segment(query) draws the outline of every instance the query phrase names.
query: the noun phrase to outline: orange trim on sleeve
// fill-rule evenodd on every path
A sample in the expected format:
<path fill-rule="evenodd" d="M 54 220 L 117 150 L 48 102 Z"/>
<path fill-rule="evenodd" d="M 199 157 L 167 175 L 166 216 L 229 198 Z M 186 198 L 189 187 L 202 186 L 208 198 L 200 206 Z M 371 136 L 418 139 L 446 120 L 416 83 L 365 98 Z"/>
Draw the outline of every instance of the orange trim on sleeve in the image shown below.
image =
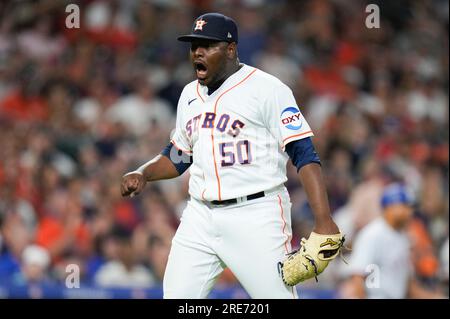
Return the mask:
<path fill-rule="evenodd" d="M 211 131 L 211 135 L 213 151 L 213 159 L 215 171 L 216 179 L 217 177 L 218 189 L 218 200 L 222 200 L 221 197 L 221 190 L 220 177 L 219 177 L 215 154 L 214 139 L 214 123 L 215 119 L 214 118 L 212 125 L 213 123 L 213 128 Z M 216 114 L 217 108 L 218 103 L 222 96 L 241 84 L 245 81 L 252 75 L 257 71 L 256 67 L 255 69 L 239 82 L 225 91 L 219 96 L 215 102 L 214 109 L 214 114 Z"/>
<path fill-rule="evenodd" d="M 200 96 L 199 87 L 199 83 L 197 80 L 197 84 L 196 88 L 197 94 L 202 101 L 203 102 L 205 102 L 201 95 Z"/>
<path fill-rule="evenodd" d="M 288 137 L 284 139 L 283 140 L 283 144 L 284 146 L 284 142 L 289 139 L 295 137 L 297 137 L 302 136 L 313 132 L 311 130 L 309 131 L 298 134 L 293 135 Z"/>
<path fill-rule="evenodd" d="M 172 138 L 171 142 L 177 149 L 182 151 L 183 152 L 188 154 L 192 154 L 192 151 L 185 150 L 181 148 L 175 143 L 173 139 Z"/>

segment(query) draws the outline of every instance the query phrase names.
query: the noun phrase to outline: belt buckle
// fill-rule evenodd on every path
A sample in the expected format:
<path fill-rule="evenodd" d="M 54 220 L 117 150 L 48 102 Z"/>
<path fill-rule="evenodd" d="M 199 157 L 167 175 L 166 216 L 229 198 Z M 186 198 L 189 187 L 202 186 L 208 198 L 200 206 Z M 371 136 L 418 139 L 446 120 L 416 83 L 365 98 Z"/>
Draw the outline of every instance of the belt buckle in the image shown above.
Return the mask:
<path fill-rule="evenodd" d="M 219 206 L 223 206 L 226 204 L 221 203 L 217 203 L 220 201 L 209 201 L 208 203 L 212 206 L 219 207 Z"/>
<path fill-rule="evenodd" d="M 220 201 L 210 201 L 208 202 L 209 204 L 210 205 L 214 207 L 224 207 L 228 205 L 229 205 L 231 204 L 226 202 L 220 203 L 216 203 Z"/>
<path fill-rule="evenodd" d="M 231 205 L 233 205 L 239 203 L 239 199 L 241 198 L 235 198 L 237 199 L 232 199 L 220 201 L 212 201 L 208 202 L 211 203 L 209 204 L 215 207 L 225 207 Z M 216 203 L 218 202 L 223 202 L 221 203 Z"/>

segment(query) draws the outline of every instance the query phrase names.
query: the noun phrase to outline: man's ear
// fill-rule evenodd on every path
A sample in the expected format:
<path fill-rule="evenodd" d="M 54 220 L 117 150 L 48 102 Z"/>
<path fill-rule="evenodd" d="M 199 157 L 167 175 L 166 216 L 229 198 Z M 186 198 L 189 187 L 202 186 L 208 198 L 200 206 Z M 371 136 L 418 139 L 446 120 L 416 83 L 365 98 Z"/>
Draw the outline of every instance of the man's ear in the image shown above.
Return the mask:
<path fill-rule="evenodd" d="M 229 43 L 226 50 L 227 56 L 230 59 L 234 59 L 237 55 L 237 44 L 234 42 L 230 43 Z"/>

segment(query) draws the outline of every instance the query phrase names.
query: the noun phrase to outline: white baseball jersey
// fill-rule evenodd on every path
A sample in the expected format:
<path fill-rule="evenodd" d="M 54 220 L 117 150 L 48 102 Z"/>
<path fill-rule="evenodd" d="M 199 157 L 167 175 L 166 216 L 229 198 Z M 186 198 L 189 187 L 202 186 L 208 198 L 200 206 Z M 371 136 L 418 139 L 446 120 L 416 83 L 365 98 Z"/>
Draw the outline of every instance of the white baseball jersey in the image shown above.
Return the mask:
<path fill-rule="evenodd" d="M 314 135 L 310 127 L 302 115 L 291 90 L 277 78 L 258 69 L 243 64 L 239 71 L 233 74 L 215 91 L 211 95 L 207 94 L 208 88 L 199 84 L 197 80 L 186 85 L 180 97 L 178 105 L 176 129 L 171 141 L 175 147 L 193 156 L 193 163 L 190 168 L 189 194 L 194 198 L 207 201 L 232 199 L 271 189 L 286 182 L 286 165 L 288 157 L 283 148 L 290 142 Z"/>

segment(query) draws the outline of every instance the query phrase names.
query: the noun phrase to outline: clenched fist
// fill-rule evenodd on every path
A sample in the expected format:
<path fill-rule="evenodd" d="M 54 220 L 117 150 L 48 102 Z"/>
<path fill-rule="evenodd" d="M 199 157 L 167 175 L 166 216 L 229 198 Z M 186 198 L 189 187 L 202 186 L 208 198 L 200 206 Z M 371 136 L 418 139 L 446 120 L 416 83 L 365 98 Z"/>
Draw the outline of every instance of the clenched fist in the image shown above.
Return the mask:
<path fill-rule="evenodd" d="M 133 197 L 138 194 L 142 191 L 146 184 L 146 181 L 142 173 L 138 172 L 134 171 L 136 172 L 132 172 L 125 174 L 122 178 L 121 189 L 121 193 L 123 197 L 128 196 Z"/>

